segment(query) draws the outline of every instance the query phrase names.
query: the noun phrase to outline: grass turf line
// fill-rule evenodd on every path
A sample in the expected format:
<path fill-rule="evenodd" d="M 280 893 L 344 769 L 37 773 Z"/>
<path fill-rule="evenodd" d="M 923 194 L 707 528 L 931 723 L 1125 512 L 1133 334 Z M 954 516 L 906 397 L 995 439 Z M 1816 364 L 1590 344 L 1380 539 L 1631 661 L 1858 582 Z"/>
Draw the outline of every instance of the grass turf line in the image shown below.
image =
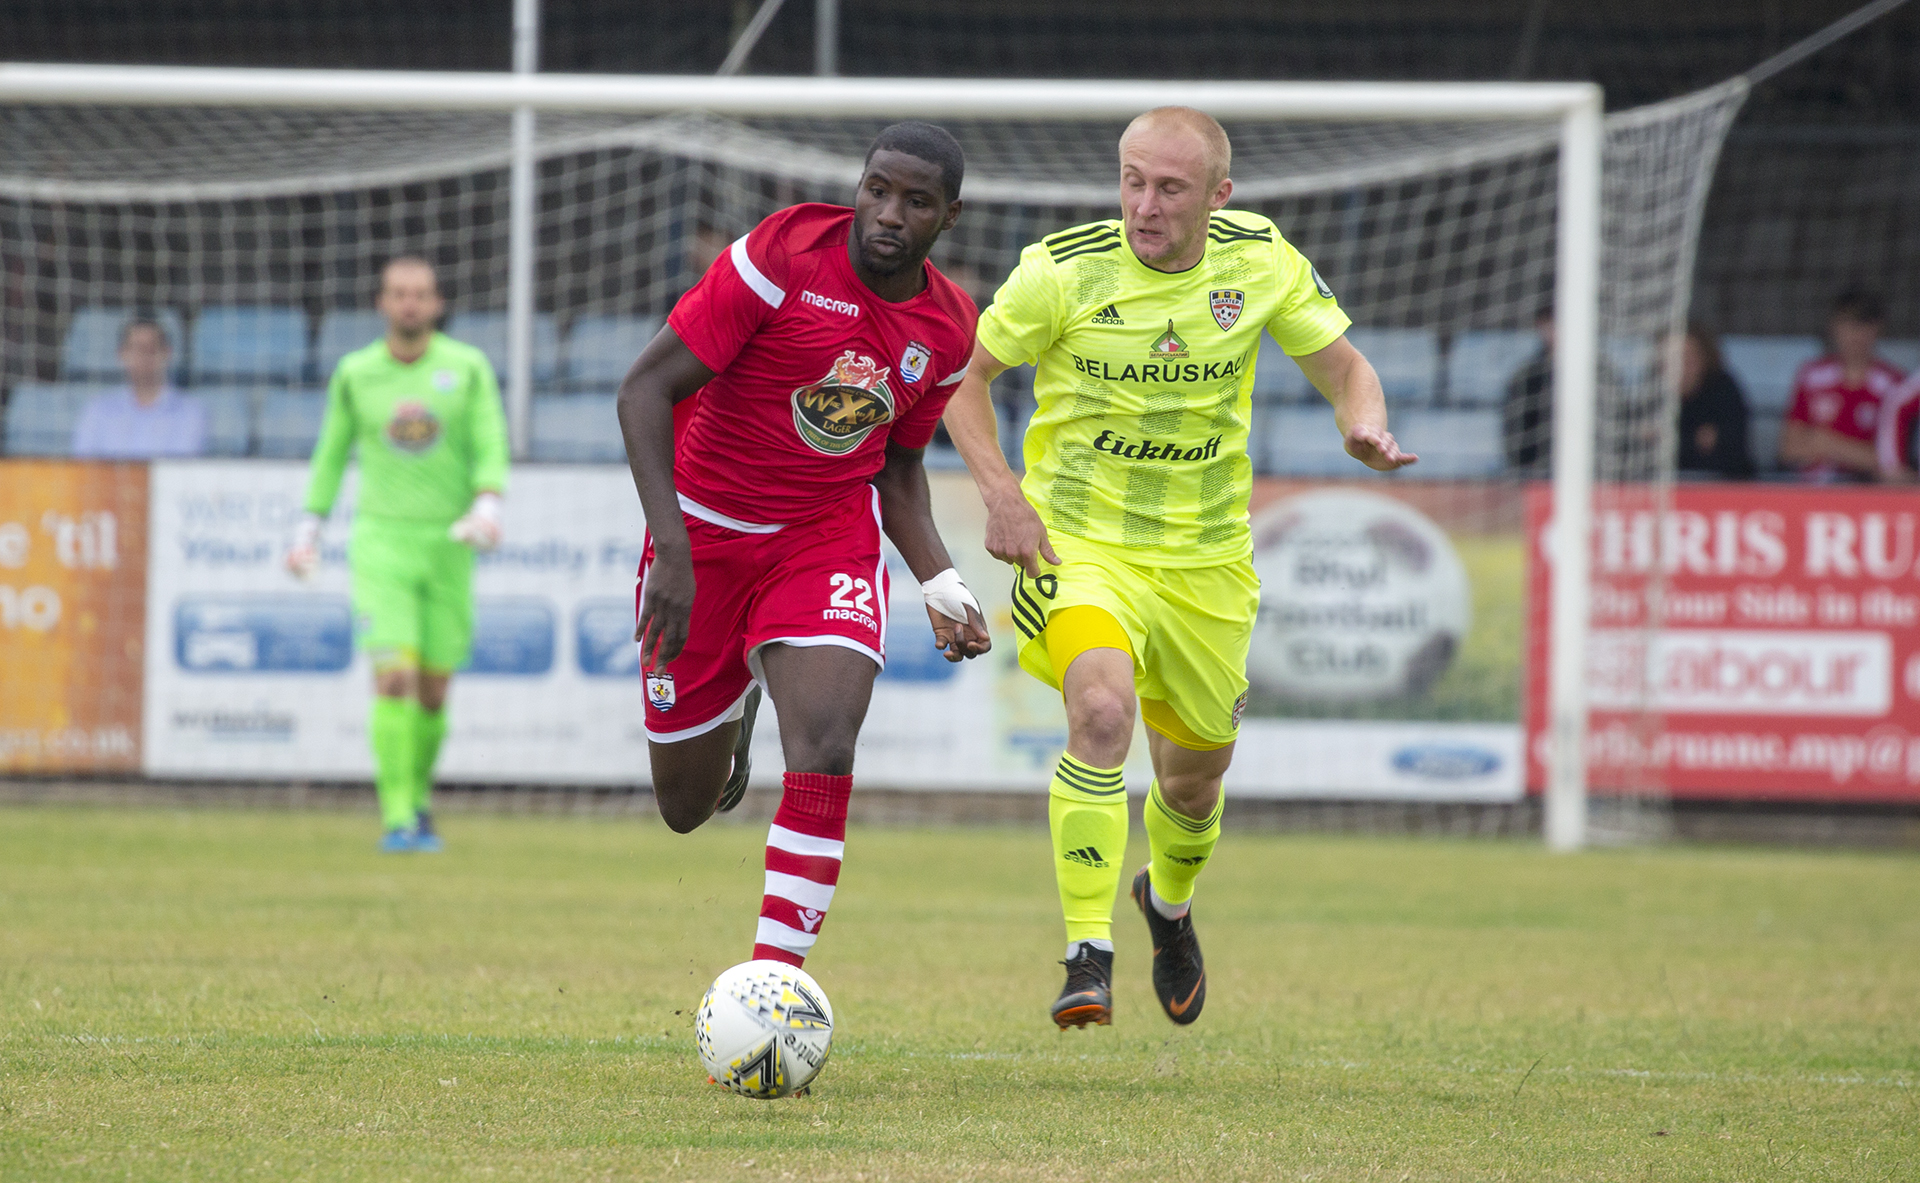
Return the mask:
<path fill-rule="evenodd" d="M 1550 857 L 1531 845 L 1227 834 L 1195 902 L 1211 972 L 1209 1007 L 1195 1029 L 1174 1030 L 1151 999 L 1144 926 L 1125 904 L 1116 916 L 1117 1014 L 1112 1029 L 1056 1034 L 1046 1020 L 1062 942 L 1044 835 L 1036 830 L 855 831 L 833 913 L 811 964 L 841 1021 L 832 1059 L 810 1099 L 755 1103 L 706 1086 L 692 1051 L 691 1014 L 710 977 L 749 952 L 764 829 L 719 823 L 682 838 L 646 821 L 452 817 L 446 856 L 378 857 L 371 819 L 296 814 L 23 808 L 0 811 L 0 1179 L 1141 1179 L 1906 1179 L 1920 1172 L 1920 871 L 1910 856 L 1671 849 Z"/>

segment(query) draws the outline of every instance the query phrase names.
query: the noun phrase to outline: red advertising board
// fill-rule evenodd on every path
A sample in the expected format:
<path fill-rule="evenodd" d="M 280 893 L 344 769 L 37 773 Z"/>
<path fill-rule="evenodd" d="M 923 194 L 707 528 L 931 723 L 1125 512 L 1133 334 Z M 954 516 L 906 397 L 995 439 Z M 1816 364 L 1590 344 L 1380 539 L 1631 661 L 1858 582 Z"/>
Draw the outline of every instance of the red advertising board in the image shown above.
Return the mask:
<path fill-rule="evenodd" d="M 1596 791 L 1658 786 L 1681 798 L 1920 801 L 1920 496 L 1901 490 L 1724 484 L 1679 486 L 1664 517 L 1639 490 L 1600 490 L 1594 522 L 1592 627 L 1589 651 L 1590 781 Z M 1531 488 L 1527 505 L 1529 606 L 1526 710 L 1529 790 L 1538 792 L 1546 780 L 1547 610 L 1552 569 L 1546 539 L 1551 510 L 1550 487 Z"/>

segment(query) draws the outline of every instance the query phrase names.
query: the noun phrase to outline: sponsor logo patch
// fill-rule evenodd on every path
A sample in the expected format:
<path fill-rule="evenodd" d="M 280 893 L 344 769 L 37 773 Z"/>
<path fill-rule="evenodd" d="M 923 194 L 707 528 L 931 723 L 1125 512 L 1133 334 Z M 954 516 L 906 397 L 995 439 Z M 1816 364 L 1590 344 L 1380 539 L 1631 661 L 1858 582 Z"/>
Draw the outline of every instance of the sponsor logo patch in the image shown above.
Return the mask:
<path fill-rule="evenodd" d="M 645 674 L 645 684 L 648 701 L 655 709 L 663 712 L 670 711 L 676 703 L 676 692 L 674 676 L 670 672 L 654 671 Z"/>
<path fill-rule="evenodd" d="M 1148 357 L 1157 360 L 1184 358 L 1189 355 L 1188 346 L 1174 328 L 1173 322 L 1169 320 L 1164 332 L 1156 337 L 1149 347 Z"/>
<path fill-rule="evenodd" d="M 791 398 L 795 427 L 802 440 L 813 450 L 829 455 L 844 455 L 856 449 L 876 428 L 893 420 L 896 402 L 887 381 L 891 371 L 848 349 L 836 360 L 827 374 L 816 382 L 794 389 Z"/>
<path fill-rule="evenodd" d="M 438 439 L 441 433 L 441 422 L 424 403 L 410 400 L 399 404 L 387 426 L 386 433 L 390 443 L 400 450 L 411 453 L 418 453 L 429 449 Z"/>
<path fill-rule="evenodd" d="M 1334 292 L 1316 269 L 1310 266 L 1310 274 L 1318 292 L 1324 299 L 1334 299 Z"/>
<path fill-rule="evenodd" d="M 457 376 L 453 371 L 446 369 L 441 369 L 434 372 L 432 381 L 436 389 L 444 393 L 453 391 L 457 384 Z"/>
<path fill-rule="evenodd" d="M 1230 331 L 1237 322 L 1244 308 L 1245 292 L 1237 289 L 1219 289 L 1211 292 L 1209 298 L 1209 307 L 1214 319 L 1222 331 Z"/>
<path fill-rule="evenodd" d="M 1109 303 L 1092 317 L 1092 323 L 1107 325 L 1124 325 L 1124 321 L 1119 314 L 1116 303 Z"/>

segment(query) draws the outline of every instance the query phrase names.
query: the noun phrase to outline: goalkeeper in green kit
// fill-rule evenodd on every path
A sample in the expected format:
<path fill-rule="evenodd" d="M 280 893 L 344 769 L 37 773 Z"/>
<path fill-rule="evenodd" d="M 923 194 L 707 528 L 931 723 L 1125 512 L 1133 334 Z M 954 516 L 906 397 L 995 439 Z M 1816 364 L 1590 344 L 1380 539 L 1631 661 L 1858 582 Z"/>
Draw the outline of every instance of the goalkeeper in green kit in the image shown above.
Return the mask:
<path fill-rule="evenodd" d="M 508 465 L 507 437 L 498 386 L 490 363 L 479 350 L 434 331 L 444 307 L 433 269 L 423 258 L 394 258 L 383 270 L 377 306 L 389 324 L 386 337 L 343 357 L 332 376 L 321 431 L 313 453 L 304 517 L 286 561 L 291 572 L 305 579 L 318 567 L 320 530 L 338 492 L 350 451 L 357 447 L 361 475 L 349 549 L 356 634 L 374 666 L 375 690 L 369 726 L 384 833 L 379 849 L 390 852 L 443 850 L 430 813 L 432 772 L 446 727 L 445 703 L 450 676 L 468 657 L 473 624 L 472 581 L 474 554 L 497 546 Z"/>

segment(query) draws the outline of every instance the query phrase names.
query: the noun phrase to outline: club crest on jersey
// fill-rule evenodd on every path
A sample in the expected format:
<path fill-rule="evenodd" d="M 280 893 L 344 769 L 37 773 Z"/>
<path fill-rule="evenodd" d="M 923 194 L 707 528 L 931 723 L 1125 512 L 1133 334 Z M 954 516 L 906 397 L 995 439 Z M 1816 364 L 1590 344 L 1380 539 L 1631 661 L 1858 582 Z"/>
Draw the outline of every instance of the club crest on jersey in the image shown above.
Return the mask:
<path fill-rule="evenodd" d="M 1230 331 L 1237 322 L 1244 308 L 1245 298 L 1245 291 L 1234 289 L 1213 290 L 1209 297 L 1210 312 L 1222 331 Z"/>
<path fill-rule="evenodd" d="M 438 440 L 441 429 L 440 421 L 424 403 L 410 400 L 398 404 L 387 425 L 386 434 L 391 444 L 402 451 L 417 453 L 425 451 Z"/>
<path fill-rule="evenodd" d="M 1173 322 L 1169 320 L 1165 331 L 1157 336 L 1149 348 L 1148 355 L 1151 359 L 1160 360 L 1188 357 L 1189 353 L 1187 345 L 1174 328 Z"/>
<path fill-rule="evenodd" d="M 922 379 L 931 360 L 931 353 L 929 349 L 917 341 L 911 341 L 906 347 L 900 359 L 898 367 L 901 379 L 908 384 L 918 383 Z"/>
<path fill-rule="evenodd" d="M 676 703 L 676 688 L 673 674 L 665 671 L 650 671 L 645 676 L 645 684 L 648 701 L 656 710 L 664 712 L 671 710 Z"/>
<path fill-rule="evenodd" d="M 808 447 L 827 455 L 844 455 L 856 449 L 875 428 L 892 421 L 896 403 L 887 382 L 891 369 L 877 366 L 871 357 L 857 356 L 854 350 L 846 350 L 822 379 L 794 390 L 791 399 L 796 430 Z"/>

